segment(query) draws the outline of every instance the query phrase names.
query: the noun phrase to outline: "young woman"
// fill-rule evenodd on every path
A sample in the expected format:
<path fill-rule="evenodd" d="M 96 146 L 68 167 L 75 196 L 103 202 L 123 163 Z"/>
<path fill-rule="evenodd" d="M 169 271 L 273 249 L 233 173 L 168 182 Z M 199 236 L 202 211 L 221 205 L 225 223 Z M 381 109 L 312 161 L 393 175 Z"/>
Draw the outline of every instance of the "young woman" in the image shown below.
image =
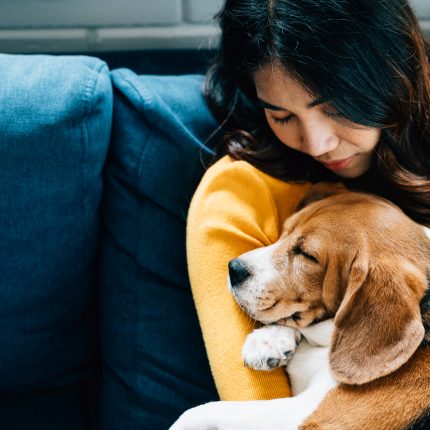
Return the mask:
<path fill-rule="evenodd" d="M 227 0 L 218 17 L 222 32 L 218 57 L 207 75 L 206 95 L 212 110 L 226 131 L 224 140 L 217 149 L 218 161 L 208 169 L 194 197 L 190 208 L 187 231 L 188 262 L 192 288 L 212 370 L 221 400 L 265 399 L 289 395 L 288 382 L 282 370 L 265 373 L 246 369 L 241 362 L 241 350 L 246 334 L 255 326 L 236 305 L 226 286 L 228 261 L 253 248 L 270 244 L 277 240 L 284 220 L 289 216 L 310 182 L 341 181 L 350 187 L 382 195 L 398 205 L 415 220 L 424 224 L 430 224 L 430 68 L 428 58 L 429 49 L 407 0 Z"/>

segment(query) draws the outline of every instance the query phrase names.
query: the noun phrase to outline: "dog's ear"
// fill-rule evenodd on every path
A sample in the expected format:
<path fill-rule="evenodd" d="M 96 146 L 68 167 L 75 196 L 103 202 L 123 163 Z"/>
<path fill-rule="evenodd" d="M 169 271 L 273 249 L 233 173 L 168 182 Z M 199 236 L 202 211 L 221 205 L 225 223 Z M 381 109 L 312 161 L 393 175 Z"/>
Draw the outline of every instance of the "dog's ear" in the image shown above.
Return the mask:
<path fill-rule="evenodd" d="M 334 329 L 330 349 L 330 366 L 336 380 L 349 384 L 363 384 L 391 373 L 404 364 L 414 353 L 424 338 L 424 330 L 420 310 L 420 298 L 427 287 L 426 276 L 408 261 L 389 261 L 381 258 L 372 259 L 372 267 L 369 267 L 369 257 L 365 249 L 361 249 L 351 267 L 347 288 L 334 322 Z"/>
<path fill-rule="evenodd" d="M 319 182 L 311 186 L 307 192 L 302 199 L 301 199 L 296 207 L 296 212 L 302 209 L 308 205 L 312 203 L 337 194 L 343 193 L 348 191 L 344 185 L 340 183 Z"/>

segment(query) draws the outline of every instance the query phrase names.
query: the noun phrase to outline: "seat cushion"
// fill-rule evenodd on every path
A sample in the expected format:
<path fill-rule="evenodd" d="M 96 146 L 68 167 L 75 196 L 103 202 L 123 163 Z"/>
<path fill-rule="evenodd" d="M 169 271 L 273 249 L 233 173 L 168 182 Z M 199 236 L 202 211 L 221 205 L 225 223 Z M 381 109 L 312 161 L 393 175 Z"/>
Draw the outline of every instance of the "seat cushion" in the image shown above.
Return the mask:
<path fill-rule="evenodd" d="M 211 158 L 212 152 L 205 142 L 216 126 L 202 95 L 203 76 L 138 76 L 129 70 L 119 69 L 111 73 L 114 90 L 114 106 L 112 139 L 106 169 L 106 189 L 103 211 L 104 226 L 102 247 L 100 297 L 103 365 L 102 384 L 102 428 L 107 429 L 166 429 L 186 408 L 218 398 L 210 372 L 188 280 L 185 253 L 185 223 L 190 199 L 203 173 L 206 161 Z"/>
<path fill-rule="evenodd" d="M 81 56 L 0 55 L 0 279 L 0 426 L 10 421 L 15 423 L 14 429 L 59 429 L 58 423 L 63 422 L 61 428 L 76 429 L 85 426 L 83 399 L 78 394 L 94 375 L 98 348 L 96 316 L 94 310 L 96 291 L 97 256 L 99 235 L 99 207 L 102 191 L 102 171 L 109 143 L 112 109 L 112 90 L 107 65 L 99 59 Z"/>

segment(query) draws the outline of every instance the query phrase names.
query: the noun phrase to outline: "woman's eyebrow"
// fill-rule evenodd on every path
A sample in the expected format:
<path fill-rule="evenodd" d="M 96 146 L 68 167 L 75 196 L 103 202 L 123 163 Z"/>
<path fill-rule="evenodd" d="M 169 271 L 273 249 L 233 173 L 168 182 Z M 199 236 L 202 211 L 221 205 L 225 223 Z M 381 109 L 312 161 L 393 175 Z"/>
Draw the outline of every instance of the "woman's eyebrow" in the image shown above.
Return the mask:
<path fill-rule="evenodd" d="M 259 104 L 261 108 L 277 111 L 289 111 L 289 109 L 280 106 L 274 105 L 265 101 L 260 98 L 257 98 Z M 325 103 L 324 99 L 319 98 L 314 100 L 307 104 L 307 108 L 309 109 L 318 105 Z"/>
<path fill-rule="evenodd" d="M 289 111 L 286 108 L 274 105 L 267 102 L 259 98 L 258 97 L 258 101 L 261 107 L 265 109 L 268 109 L 278 111 Z"/>
<path fill-rule="evenodd" d="M 327 103 L 328 101 L 328 100 L 321 97 L 316 99 L 315 99 L 308 104 L 307 107 L 310 108 L 323 104 Z"/>

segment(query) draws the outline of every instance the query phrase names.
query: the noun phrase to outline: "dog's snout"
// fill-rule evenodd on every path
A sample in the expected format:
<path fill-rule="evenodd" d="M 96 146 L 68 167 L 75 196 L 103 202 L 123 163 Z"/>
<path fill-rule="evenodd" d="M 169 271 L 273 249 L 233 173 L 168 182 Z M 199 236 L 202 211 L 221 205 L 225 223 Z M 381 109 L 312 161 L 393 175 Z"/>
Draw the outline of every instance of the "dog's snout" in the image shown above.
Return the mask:
<path fill-rule="evenodd" d="M 230 261 L 228 265 L 229 271 L 230 282 L 232 287 L 238 287 L 251 275 L 246 265 L 238 258 L 237 258 Z"/>

